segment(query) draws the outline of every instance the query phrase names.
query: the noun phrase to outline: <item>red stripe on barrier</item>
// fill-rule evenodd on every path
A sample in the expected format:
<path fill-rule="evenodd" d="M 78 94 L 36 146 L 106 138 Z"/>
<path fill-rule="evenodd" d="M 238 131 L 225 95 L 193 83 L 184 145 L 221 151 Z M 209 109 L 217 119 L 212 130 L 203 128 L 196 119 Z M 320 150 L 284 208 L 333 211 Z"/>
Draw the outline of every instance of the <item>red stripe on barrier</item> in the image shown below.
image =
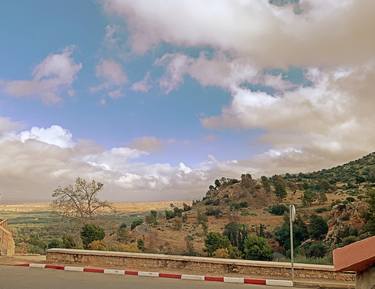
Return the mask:
<path fill-rule="evenodd" d="M 138 276 L 138 272 L 136 271 L 125 271 L 125 275 L 127 275 Z"/>
<path fill-rule="evenodd" d="M 29 267 L 30 264 L 28 263 L 24 263 L 22 264 L 15 264 L 14 266 L 28 267 Z"/>
<path fill-rule="evenodd" d="M 217 277 L 209 276 L 205 276 L 205 279 L 203 280 L 207 281 L 222 282 L 224 282 L 224 277 Z"/>
<path fill-rule="evenodd" d="M 63 270 L 64 270 L 65 266 L 58 265 L 54 265 L 48 264 L 44 267 L 47 269 Z"/>
<path fill-rule="evenodd" d="M 264 279 L 257 279 L 245 278 L 244 281 L 245 284 L 251 284 L 262 285 L 266 285 L 266 280 Z"/>
<path fill-rule="evenodd" d="M 163 273 L 159 273 L 159 277 L 164 278 L 180 279 L 181 279 L 181 274 L 177 274 Z"/>
<path fill-rule="evenodd" d="M 83 272 L 98 273 L 104 273 L 104 269 L 92 268 L 85 268 L 84 267 Z"/>

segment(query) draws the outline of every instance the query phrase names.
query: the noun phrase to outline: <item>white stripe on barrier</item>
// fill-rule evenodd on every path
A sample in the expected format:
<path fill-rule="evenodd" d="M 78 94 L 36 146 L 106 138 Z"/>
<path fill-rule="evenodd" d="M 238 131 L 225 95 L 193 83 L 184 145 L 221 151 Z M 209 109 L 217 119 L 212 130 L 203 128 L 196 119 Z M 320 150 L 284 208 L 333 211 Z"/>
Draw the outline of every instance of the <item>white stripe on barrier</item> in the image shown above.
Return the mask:
<path fill-rule="evenodd" d="M 39 264 L 35 263 L 31 263 L 30 262 L 29 267 L 34 268 L 45 268 L 46 264 Z"/>
<path fill-rule="evenodd" d="M 190 275 L 182 274 L 181 277 L 181 279 L 188 280 L 195 280 L 204 281 L 205 279 L 205 277 L 204 276 L 196 275 Z"/>
<path fill-rule="evenodd" d="M 69 266 L 65 266 L 64 269 L 66 271 L 82 272 L 83 272 L 84 268 L 85 267 L 77 267 Z"/>
<path fill-rule="evenodd" d="M 104 273 L 107 274 L 114 274 L 121 275 L 125 275 L 125 270 L 109 269 L 104 269 Z"/>
<path fill-rule="evenodd" d="M 224 277 L 224 282 L 227 283 L 237 283 L 244 284 L 244 278 L 238 277 Z"/>
<path fill-rule="evenodd" d="M 293 282 L 289 280 L 268 280 L 267 278 L 266 283 L 266 285 L 277 286 L 293 287 Z"/>
<path fill-rule="evenodd" d="M 139 273 L 138 271 L 138 276 L 147 277 L 159 277 L 159 273 L 157 272 L 144 272 L 140 271 Z"/>

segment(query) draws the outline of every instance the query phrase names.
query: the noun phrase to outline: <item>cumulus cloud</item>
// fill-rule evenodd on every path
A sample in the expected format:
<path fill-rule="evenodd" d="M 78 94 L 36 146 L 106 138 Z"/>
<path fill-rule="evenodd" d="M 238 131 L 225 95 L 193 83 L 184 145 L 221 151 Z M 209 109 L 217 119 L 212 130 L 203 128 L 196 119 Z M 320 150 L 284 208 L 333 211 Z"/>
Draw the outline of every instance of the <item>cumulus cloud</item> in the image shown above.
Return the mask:
<path fill-rule="evenodd" d="M 67 94 L 71 96 L 75 94 L 72 85 L 78 73 L 82 67 L 82 63 L 76 63 L 72 57 L 73 51 L 73 47 L 66 47 L 61 53 L 51 54 L 33 69 L 31 80 L 2 80 L 0 83 L 0 88 L 7 94 L 17 97 L 32 97 L 41 99 L 47 103 L 55 103 L 61 101 L 63 95 Z"/>
<path fill-rule="evenodd" d="M 108 94 L 112 98 L 117 98 L 123 96 L 123 88 L 127 81 L 127 77 L 121 65 L 115 61 L 111 59 L 102 59 L 96 67 L 96 75 L 98 79 L 102 80 L 101 84 L 97 86 L 91 88 L 91 92 L 104 92 Z"/>
<path fill-rule="evenodd" d="M 102 181 L 106 185 L 102 196 L 111 200 L 152 200 L 185 199 L 199 198 L 213 180 L 219 175 L 229 175 L 239 171 L 232 168 L 237 163 L 234 161 L 220 162 L 211 156 L 207 160 L 193 167 L 181 161 L 175 164 L 167 163 L 147 163 L 143 158 L 148 156 L 158 143 L 151 137 L 134 141 L 138 144 L 139 148 L 131 147 L 118 147 L 105 149 L 94 143 L 88 141 L 76 140 L 68 130 L 56 125 L 47 128 L 35 127 L 28 130 L 18 130 L 14 127 L 6 132 L 7 134 L 0 135 L 0 150 L 4 153 L 0 154 L 0 181 L 2 185 L 2 192 L 5 201 L 34 200 L 48 200 L 56 186 L 71 184 L 77 176 Z M 6 120 L 12 124 L 17 124 L 10 120 Z"/>
<path fill-rule="evenodd" d="M 228 91 L 232 97 L 231 103 L 222 109 L 222 114 L 202 118 L 202 124 L 209 129 L 241 129 L 245 132 L 251 129 L 261 129 L 265 132 L 259 141 L 271 146 L 270 150 L 249 160 L 240 160 L 233 167 L 250 166 L 257 174 L 317 169 L 341 163 L 373 151 L 375 118 L 371 110 L 374 106 L 374 99 L 371 94 L 374 89 L 374 58 L 375 38 L 372 31 L 375 21 L 372 13 L 375 9 L 375 2 L 371 0 L 347 0 L 343 1 L 301 0 L 297 4 L 277 5 L 277 1 L 228 0 L 186 1 L 160 0 L 151 5 L 147 1 L 107 0 L 104 7 L 110 14 L 123 17 L 131 35 L 130 44 L 135 52 L 143 53 L 162 43 L 183 47 L 192 47 L 204 51 L 197 58 L 180 52 L 168 53 L 158 59 L 154 64 L 165 67 L 165 73 L 158 82 L 160 86 L 167 94 L 183 84 L 185 75 L 191 77 L 204 86 L 218 86 Z M 275 68 L 284 70 L 290 67 L 302 68 L 308 83 L 291 83 L 280 75 L 270 72 Z M 253 85 L 262 85 L 268 89 L 253 89 Z"/>
<path fill-rule="evenodd" d="M 156 45 L 165 42 L 181 46 L 194 47 L 208 46 L 216 49 L 223 50 L 238 54 L 251 56 L 258 65 L 266 66 L 313 65 L 321 64 L 328 65 L 349 65 L 372 57 L 375 43 L 371 28 L 375 25 L 375 21 L 372 12 L 375 8 L 375 3 L 371 0 L 347 0 L 343 1 L 305 0 L 300 1 L 301 13 L 296 14 L 290 7 L 277 7 L 266 1 L 238 0 L 210 0 L 206 1 L 192 0 L 175 1 L 171 0 L 164 0 L 156 1 L 151 4 L 146 0 L 135 1 L 127 0 L 105 0 L 105 8 L 109 13 L 121 16 L 126 19 L 131 35 L 131 45 L 135 51 L 142 53 Z"/>

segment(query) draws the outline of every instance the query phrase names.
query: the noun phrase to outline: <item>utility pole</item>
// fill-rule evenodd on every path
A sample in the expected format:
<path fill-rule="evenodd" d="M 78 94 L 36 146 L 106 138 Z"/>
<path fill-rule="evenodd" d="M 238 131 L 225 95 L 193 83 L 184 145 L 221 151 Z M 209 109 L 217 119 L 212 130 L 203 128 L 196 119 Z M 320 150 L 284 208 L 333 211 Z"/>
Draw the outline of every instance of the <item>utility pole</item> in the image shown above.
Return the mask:
<path fill-rule="evenodd" d="M 296 214 L 296 210 L 294 205 L 292 204 L 290 205 L 289 206 L 290 224 L 290 243 L 291 261 L 291 268 L 292 282 L 294 285 L 294 243 L 293 228 L 293 224 L 295 220 Z"/>

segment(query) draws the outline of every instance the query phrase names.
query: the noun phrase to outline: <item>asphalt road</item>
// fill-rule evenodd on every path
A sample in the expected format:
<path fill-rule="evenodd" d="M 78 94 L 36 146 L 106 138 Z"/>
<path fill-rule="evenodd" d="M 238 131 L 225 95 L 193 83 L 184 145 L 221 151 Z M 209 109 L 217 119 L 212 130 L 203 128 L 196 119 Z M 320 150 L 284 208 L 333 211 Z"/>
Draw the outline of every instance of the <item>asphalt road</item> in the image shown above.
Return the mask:
<path fill-rule="evenodd" d="M 241 284 L 232 284 L 216 282 L 209 282 L 167 279 L 147 277 L 140 277 L 100 274 L 96 273 L 91 273 L 71 272 L 45 269 L 18 267 L 0 266 L 0 289 L 121 289 L 198 289 L 208 288 L 217 289 L 239 289 L 243 288 L 254 289 L 264 289 L 266 288 L 281 289 L 286 287 L 257 286 Z"/>

